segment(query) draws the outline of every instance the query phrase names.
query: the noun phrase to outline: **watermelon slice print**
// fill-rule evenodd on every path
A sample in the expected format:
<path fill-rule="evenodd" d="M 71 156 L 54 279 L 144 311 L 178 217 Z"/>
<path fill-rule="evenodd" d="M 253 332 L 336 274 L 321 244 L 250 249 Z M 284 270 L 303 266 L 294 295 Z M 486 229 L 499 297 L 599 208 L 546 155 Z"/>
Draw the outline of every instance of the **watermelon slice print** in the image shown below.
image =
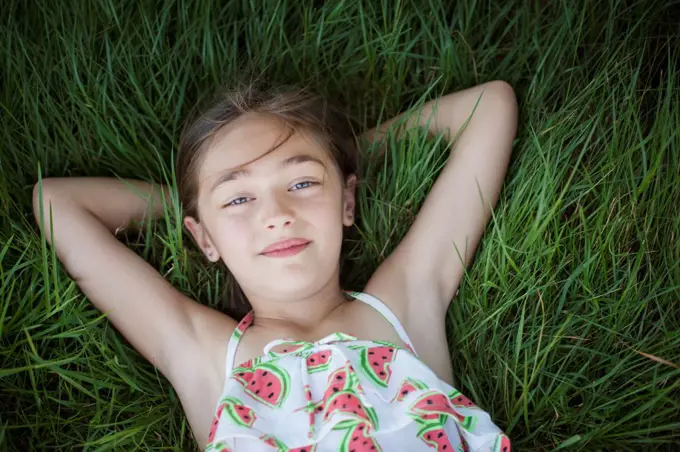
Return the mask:
<path fill-rule="evenodd" d="M 353 368 L 348 361 L 344 366 L 336 370 L 329 375 L 323 397 L 320 401 L 312 404 L 312 408 L 317 412 L 322 412 L 329 399 L 333 397 L 333 395 L 342 391 L 353 391 L 362 394 L 364 393 L 363 389 L 359 383 L 358 378 Z"/>
<path fill-rule="evenodd" d="M 286 449 L 281 452 L 315 452 L 316 450 L 316 445 L 307 445 L 309 446 L 304 446 L 292 449 Z"/>
<path fill-rule="evenodd" d="M 221 402 L 213 419 L 208 439 L 208 443 L 212 443 L 214 439 L 222 414 L 226 412 L 231 420 L 238 425 L 246 427 L 251 427 L 257 418 L 256 414 L 251 408 L 246 406 L 238 399 L 231 397 L 225 397 Z"/>
<path fill-rule="evenodd" d="M 472 428 L 476 419 L 474 416 L 463 416 L 451 407 L 449 399 L 442 393 L 434 391 L 429 391 L 418 398 L 413 404 L 409 410 L 412 416 L 418 419 L 429 421 L 436 419 L 441 415 L 446 415 L 454 417 L 462 427 L 468 430 Z"/>
<path fill-rule="evenodd" d="M 450 441 L 446 432 L 440 425 L 431 425 L 423 428 L 417 435 L 420 439 L 424 441 L 429 447 L 434 448 L 439 452 L 453 452 L 454 448 Z"/>
<path fill-rule="evenodd" d="M 391 365 L 396 356 L 397 349 L 392 346 L 380 346 L 374 347 L 366 348 L 360 352 L 360 361 L 362 369 L 373 382 L 379 386 L 387 388 L 392 374 Z"/>
<path fill-rule="evenodd" d="M 365 407 L 357 395 L 351 391 L 343 391 L 334 394 L 331 398 L 326 401 L 323 413 L 323 421 L 330 419 L 336 413 L 342 413 L 354 417 L 358 421 L 367 423 L 367 425 L 374 429 L 378 429 L 378 421 L 374 410 L 370 407 Z"/>
<path fill-rule="evenodd" d="M 259 363 L 260 359 L 258 358 L 251 358 L 240 365 L 239 367 L 247 368 L 251 368 Z"/>
<path fill-rule="evenodd" d="M 423 382 L 419 380 L 411 378 L 407 378 L 403 380 L 403 381 L 399 389 L 396 394 L 390 402 L 400 402 L 404 400 L 409 394 L 418 390 L 423 390 L 427 389 L 427 385 Z"/>
<path fill-rule="evenodd" d="M 246 427 L 252 427 L 253 423 L 256 421 L 257 417 L 254 411 L 249 407 L 245 405 L 239 400 L 233 397 L 225 397 L 222 401 L 219 409 L 223 410 L 228 414 L 232 421 L 238 425 Z"/>
<path fill-rule="evenodd" d="M 468 398 L 461 393 L 455 389 L 447 395 L 454 407 L 477 408 L 477 406 Z"/>
<path fill-rule="evenodd" d="M 234 339 L 240 339 L 243 334 L 246 330 L 253 322 L 253 312 L 251 311 L 241 320 L 234 331 L 233 335 Z"/>
<path fill-rule="evenodd" d="M 324 408 L 328 405 L 330 399 L 340 392 L 349 392 L 355 394 L 365 394 L 358 380 L 357 376 L 349 361 L 342 367 L 337 369 L 328 376 L 326 388 L 322 399 L 316 402 L 311 401 L 311 392 L 305 394 L 308 399 L 308 403 L 304 406 L 293 411 L 296 412 L 304 410 L 310 412 L 310 425 L 313 424 L 314 413 L 319 414 L 324 412 Z"/>
<path fill-rule="evenodd" d="M 344 437 L 340 446 L 340 452 L 382 452 L 382 450 L 376 439 L 367 435 L 369 428 L 363 423 L 357 423 L 349 429 Z"/>
<path fill-rule="evenodd" d="M 233 378 L 243 386 L 245 392 L 255 400 L 271 408 L 279 408 L 284 402 L 288 394 L 290 383 L 290 378 L 287 372 L 283 369 L 271 363 L 262 363 L 252 368 L 237 368 L 233 374 Z"/>
<path fill-rule="evenodd" d="M 283 442 L 272 435 L 264 435 L 259 438 L 265 443 L 275 448 L 277 452 L 316 452 L 316 445 L 310 445 L 294 448 L 288 448 Z"/>
<path fill-rule="evenodd" d="M 306 361 L 308 373 L 314 373 L 327 370 L 332 358 L 332 353 L 328 350 L 323 350 L 312 354 L 308 356 Z"/>
<path fill-rule="evenodd" d="M 352 388 L 356 391 L 363 394 L 364 392 L 354 369 L 350 362 L 348 360 L 345 365 L 335 371 L 328 377 L 327 384 L 327 388 L 324 394 L 325 399 L 329 398 L 332 393 L 343 389 Z"/>
<path fill-rule="evenodd" d="M 330 344 L 338 342 L 345 342 L 358 341 L 357 337 L 347 334 L 340 332 L 336 332 L 324 338 L 317 342 L 320 344 Z"/>
<path fill-rule="evenodd" d="M 461 447 L 460 445 L 461 452 L 469 452 L 469 446 L 467 442 L 463 436 L 459 436 L 461 443 Z M 459 432 L 460 434 L 460 431 Z"/>
<path fill-rule="evenodd" d="M 314 411 L 315 406 L 312 400 L 312 394 L 310 385 L 306 384 L 308 385 L 304 385 L 304 390 L 306 405 L 302 407 L 295 410 L 293 412 L 303 411 L 307 411 L 309 418 L 309 424 L 308 437 L 312 439 L 314 432 L 314 422 L 315 418 Z"/>
<path fill-rule="evenodd" d="M 285 448 L 285 444 L 272 435 L 264 435 L 259 438 L 264 442 L 264 443 L 274 448 L 278 451 L 284 448 Z"/>
<path fill-rule="evenodd" d="M 221 415 L 223 411 L 220 406 L 217 411 L 215 416 L 214 416 L 209 434 L 208 440 L 208 444 L 213 443 L 214 439 L 217 429 Z"/>
<path fill-rule="evenodd" d="M 251 369 L 259 364 L 261 360 L 262 359 L 258 357 L 247 360 L 233 369 L 231 374 L 231 378 L 235 378 L 234 377 L 236 373 L 241 373 L 245 370 L 247 370 Z"/>
<path fill-rule="evenodd" d="M 502 433 L 496 441 L 493 451 L 496 452 L 510 452 L 511 450 L 511 444 L 509 438 L 505 435 L 503 434 Z"/>
<path fill-rule="evenodd" d="M 215 444 L 208 444 L 205 449 L 205 452 L 231 452 L 231 449 L 223 442 L 219 442 Z"/>

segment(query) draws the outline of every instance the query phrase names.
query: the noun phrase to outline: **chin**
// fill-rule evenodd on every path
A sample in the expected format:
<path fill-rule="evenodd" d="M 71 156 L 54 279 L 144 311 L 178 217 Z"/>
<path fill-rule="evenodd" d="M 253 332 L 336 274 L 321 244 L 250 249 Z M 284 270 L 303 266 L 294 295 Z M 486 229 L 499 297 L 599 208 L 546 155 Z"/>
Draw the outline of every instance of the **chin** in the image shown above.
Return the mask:
<path fill-rule="evenodd" d="M 296 298 L 301 298 L 309 296 L 319 291 L 327 282 L 329 278 L 318 274 L 318 272 L 308 272 L 305 274 L 300 274 L 285 272 L 281 272 L 277 277 L 272 279 L 270 283 L 268 284 L 275 293 Z"/>
<path fill-rule="evenodd" d="M 323 264 L 312 269 L 305 267 L 293 267 L 283 268 L 276 272 L 270 273 L 265 282 L 268 289 L 280 296 L 288 298 L 302 298 L 310 296 L 318 292 L 326 285 L 333 275 L 333 269 L 331 268 L 326 271 Z"/>

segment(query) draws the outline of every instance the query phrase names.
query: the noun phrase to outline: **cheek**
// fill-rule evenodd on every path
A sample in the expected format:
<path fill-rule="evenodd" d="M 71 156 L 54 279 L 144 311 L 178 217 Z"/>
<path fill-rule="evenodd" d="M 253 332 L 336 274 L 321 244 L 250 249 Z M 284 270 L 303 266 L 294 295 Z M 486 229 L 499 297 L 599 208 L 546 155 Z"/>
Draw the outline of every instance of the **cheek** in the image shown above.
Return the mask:
<path fill-rule="evenodd" d="M 342 222 L 342 205 L 338 200 L 338 196 L 324 196 L 314 200 L 301 203 L 298 209 L 298 218 L 309 219 L 310 222 L 320 228 L 329 229 L 334 229 L 338 224 Z"/>
<path fill-rule="evenodd" d="M 323 241 L 324 247 L 329 250 L 337 248 L 342 240 L 343 233 L 342 212 L 341 206 L 334 202 L 332 203 L 326 203 L 308 211 L 306 216 L 309 220 L 309 223 L 313 224 L 318 239 Z"/>
<path fill-rule="evenodd" d="M 220 239 L 220 248 L 226 260 L 238 259 L 244 253 L 248 252 L 248 246 L 253 244 L 253 229 L 249 221 L 244 218 L 224 218 L 218 224 Z"/>

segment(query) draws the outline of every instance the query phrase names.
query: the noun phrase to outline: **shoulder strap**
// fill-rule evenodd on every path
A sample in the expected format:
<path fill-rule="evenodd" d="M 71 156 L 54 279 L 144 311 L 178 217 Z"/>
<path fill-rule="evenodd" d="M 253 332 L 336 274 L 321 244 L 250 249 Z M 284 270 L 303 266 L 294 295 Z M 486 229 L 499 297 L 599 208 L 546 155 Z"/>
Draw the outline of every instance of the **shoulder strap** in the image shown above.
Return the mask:
<path fill-rule="evenodd" d="M 408 335 L 400 322 L 390 308 L 375 296 L 361 292 L 350 292 L 348 294 L 366 303 L 378 311 L 393 327 L 403 342 L 407 345 L 414 355 L 418 356 L 412 343 Z"/>
<path fill-rule="evenodd" d="M 229 379 L 234 365 L 235 356 L 238 345 L 239 342 L 246 330 L 253 322 L 253 311 L 251 311 L 241 320 L 230 338 L 227 349 L 226 362 L 226 379 Z"/>

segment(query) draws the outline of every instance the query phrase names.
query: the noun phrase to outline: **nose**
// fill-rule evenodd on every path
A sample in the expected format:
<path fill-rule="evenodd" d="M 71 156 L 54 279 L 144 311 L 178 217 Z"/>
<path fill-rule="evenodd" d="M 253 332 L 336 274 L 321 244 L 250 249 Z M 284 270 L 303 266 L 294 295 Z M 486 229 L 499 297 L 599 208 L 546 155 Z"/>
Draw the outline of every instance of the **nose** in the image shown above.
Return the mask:
<path fill-rule="evenodd" d="M 295 221 L 295 217 L 293 209 L 283 200 L 276 196 L 272 196 L 266 203 L 264 207 L 263 218 L 265 227 L 269 230 L 282 229 L 291 226 Z"/>

